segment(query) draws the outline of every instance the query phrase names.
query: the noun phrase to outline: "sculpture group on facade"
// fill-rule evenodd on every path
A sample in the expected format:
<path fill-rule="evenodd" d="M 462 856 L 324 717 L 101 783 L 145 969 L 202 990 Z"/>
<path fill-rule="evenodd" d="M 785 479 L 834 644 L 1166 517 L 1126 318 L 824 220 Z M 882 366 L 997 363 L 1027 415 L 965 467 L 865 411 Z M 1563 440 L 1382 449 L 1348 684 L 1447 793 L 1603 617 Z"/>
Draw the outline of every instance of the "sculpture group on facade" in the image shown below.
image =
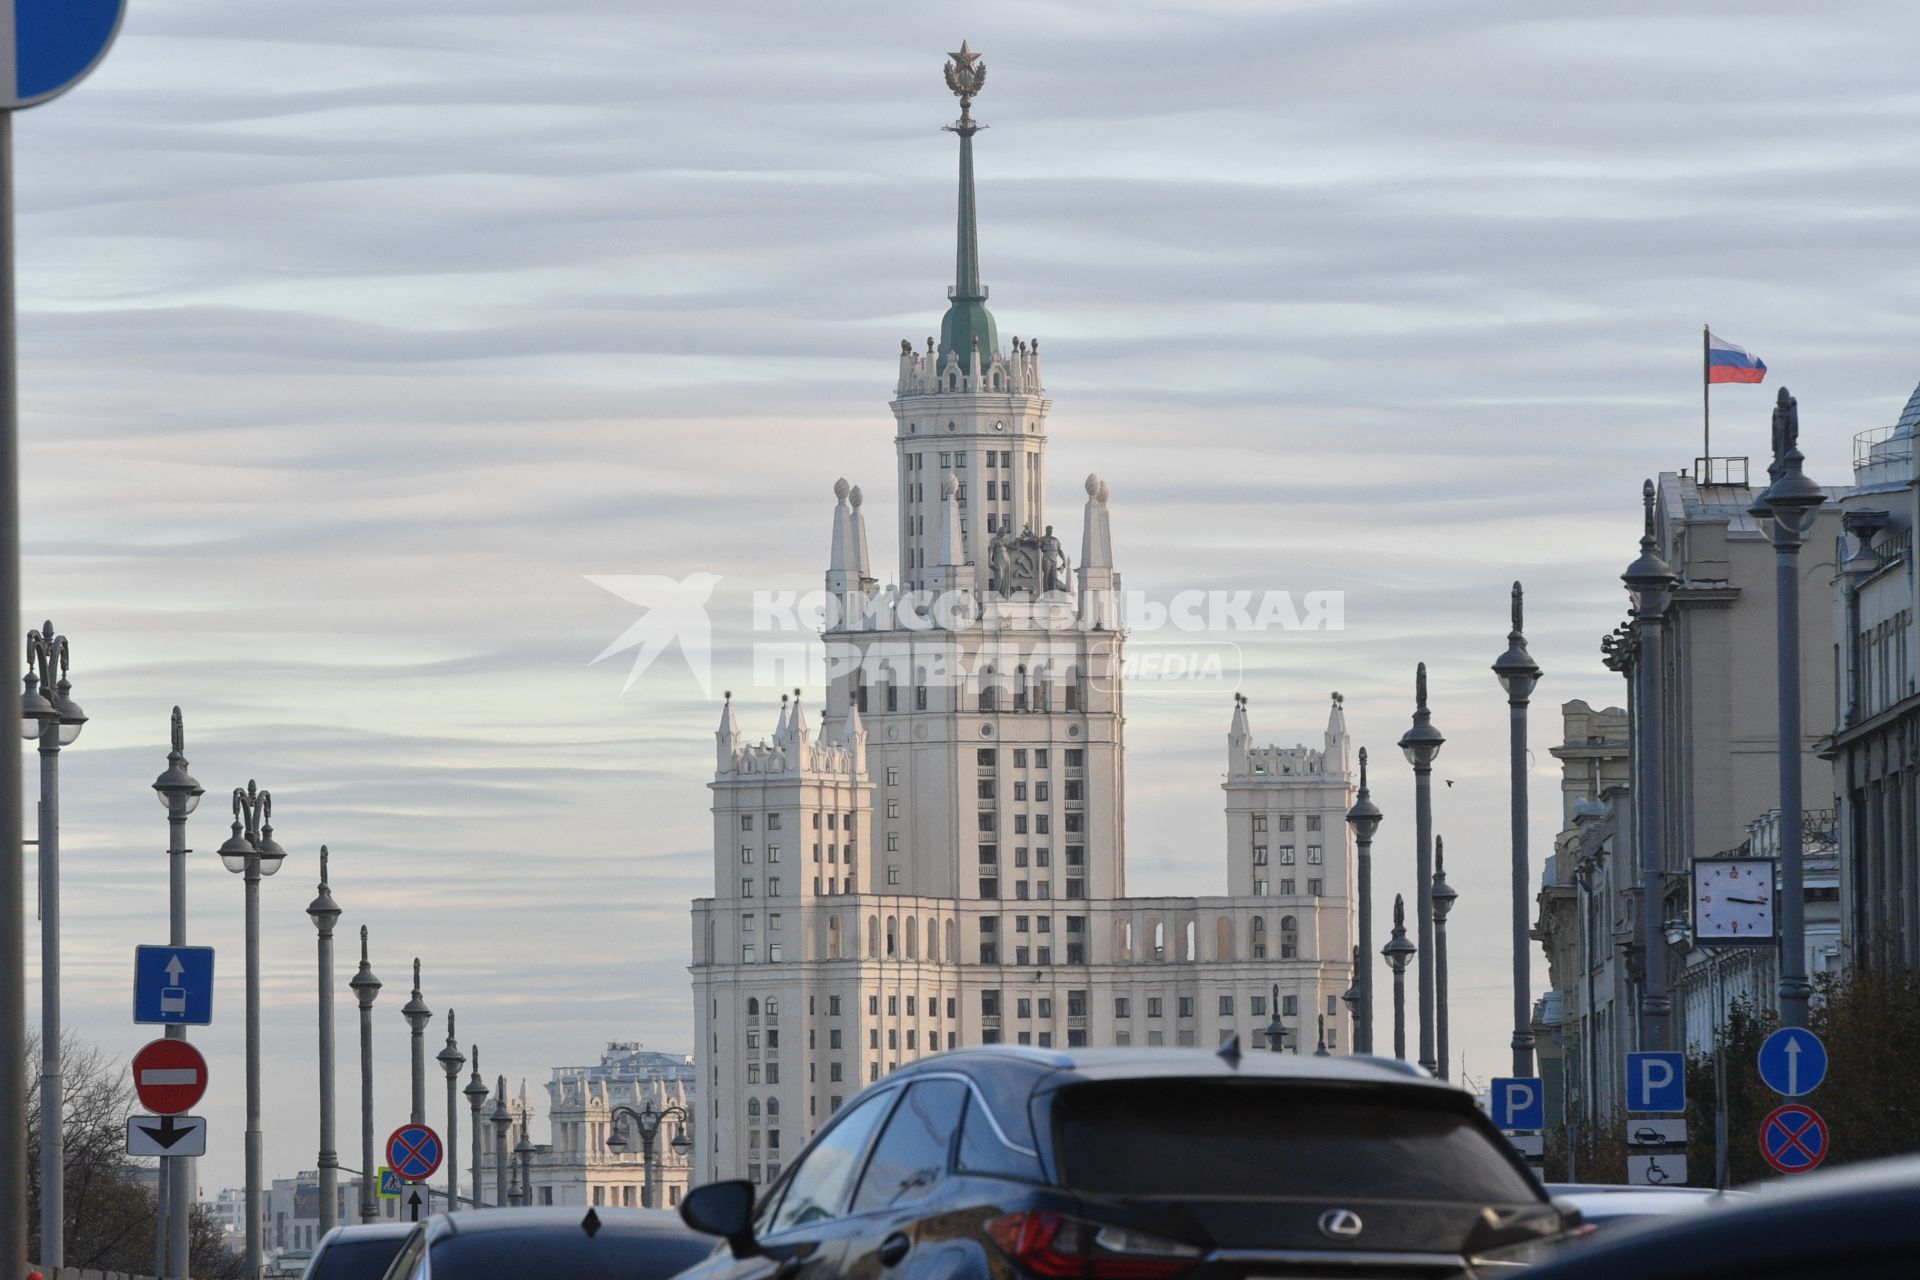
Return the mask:
<path fill-rule="evenodd" d="M 1018 595 L 1034 596 L 1068 591 L 1068 561 L 1052 526 L 1047 525 L 1043 534 L 1036 535 L 1028 525 L 1018 536 L 1005 529 L 996 534 L 988 547 L 989 589 L 1001 598 L 1012 598 Z"/>

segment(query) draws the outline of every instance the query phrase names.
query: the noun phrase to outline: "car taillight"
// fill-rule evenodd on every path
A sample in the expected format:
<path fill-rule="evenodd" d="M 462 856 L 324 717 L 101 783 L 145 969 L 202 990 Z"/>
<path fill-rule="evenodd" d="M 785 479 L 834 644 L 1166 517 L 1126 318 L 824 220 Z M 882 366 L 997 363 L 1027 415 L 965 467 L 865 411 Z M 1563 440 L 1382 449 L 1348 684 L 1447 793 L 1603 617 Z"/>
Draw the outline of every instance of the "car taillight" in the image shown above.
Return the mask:
<path fill-rule="evenodd" d="M 1013 1262 L 1034 1273 L 1059 1280 L 1165 1280 L 1195 1266 L 1204 1254 L 1201 1248 L 1123 1228 L 1092 1223 L 1057 1214 L 1028 1211 L 999 1217 L 986 1224 L 989 1235 Z"/>

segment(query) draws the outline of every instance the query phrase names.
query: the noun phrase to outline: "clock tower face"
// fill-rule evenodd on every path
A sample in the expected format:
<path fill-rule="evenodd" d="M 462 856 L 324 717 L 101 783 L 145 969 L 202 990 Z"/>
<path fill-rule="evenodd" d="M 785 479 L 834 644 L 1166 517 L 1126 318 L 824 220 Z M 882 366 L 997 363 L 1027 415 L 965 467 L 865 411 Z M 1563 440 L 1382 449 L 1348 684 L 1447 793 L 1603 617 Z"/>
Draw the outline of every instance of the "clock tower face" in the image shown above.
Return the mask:
<path fill-rule="evenodd" d="M 1770 859 L 1700 859 L 1693 863 L 1693 884 L 1695 937 L 1697 942 L 1771 942 L 1776 936 L 1775 907 L 1775 863 Z"/>

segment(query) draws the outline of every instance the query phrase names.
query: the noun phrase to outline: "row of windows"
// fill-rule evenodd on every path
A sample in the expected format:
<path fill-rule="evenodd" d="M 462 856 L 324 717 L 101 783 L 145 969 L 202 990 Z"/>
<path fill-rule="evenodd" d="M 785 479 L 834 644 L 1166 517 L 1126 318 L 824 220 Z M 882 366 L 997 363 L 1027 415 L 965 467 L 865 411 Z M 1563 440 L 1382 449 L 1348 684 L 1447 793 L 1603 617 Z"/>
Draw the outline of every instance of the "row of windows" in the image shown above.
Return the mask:
<path fill-rule="evenodd" d="M 1323 896 L 1324 883 L 1322 878 L 1312 877 L 1306 880 L 1306 895 L 1314 897 Z M 1278 896 L 1295 896 L 1297 881 L 1289 876 L 1279 880 Z M 1271 882 L 1265 878 L 1256 877 L 1253 881 L 1253 896 L 1270 896 Z"/>
<path fill-rule="evenodd" d="M 839 811 L 824 813 L 825 830 L 840 830 L 843 816 Z M 764 829 L 770 831 L 781 829 L 783 815 L 779 812 L 769 812 L 764 815 L 765 823 Z M 757 814 L 743 812 L 740 816 L 740 830 L 745 831 L 754 831 Z M 855 824 L 855 814 L 849 811 L 844 814 L 844 828 L 853 831 Z M 816 812 L 811 815 L 813 829 L 822 830 L 822 813 Z"/>
<path fill-rule="evenodd" d="M 983 867 L 997 866 L 999 859 L 997 844 L 980 844 L 978 848 L 979 860 Z M 1085 845 L 1071 844 L 1065 847 L 1065 861 L 1067 866 L 1085 866 Z M 1051 850 L 1049 846 L 1033 846 L 1034 866 L 1051 866 Z M 1028 866 L 1029 846 L 1016 846 L 1014 850 L 1014 866 L 1021 867 Z"/>
<path fill-rule="evenodd" d="M 1030 798 L 1036 802 L 1048 802 L 1051 797 L 1051 788 L 1048 782 L 1042 781 L 1034 782 L 1030 789 L 1027 781 L 1016 781 L 1013 785 L 1012 798 L 1016 801 L 1025 801 Z M 996 800 L 998 790 L 996 780 L 991 777 L 982 777 L 976 784 L 977 799 Z M 1065 784 L 1064 797 L 1067 802 L 1076 802 L 1083 798 L 1084 783 L 1078 779 L 1070 779 Z"/>
<path fill-rule="evenodd" d="M 1252 849 L 1253 866 L 1269 865 L 1269 847 L 1264 844 L 1255 844 Z M 1323 845 L 1314 844 L 1307 846 L 1307 863 L 1311 865 L 1320 865 L 1324 862 Z M 1292 865 L 1296 862 L 1295 847 L 1291 845 L 1281 845 L 1279 851 L 1279 861 L 1281 865 Z"/>
<path fill-rule="evenodd" d="M 1289 832 L 1295 830 L 1295 816 L 1291 814 L 1275 815 L 1278 831 Z M 1251 830 L 1256 833 L 1263 833 L 1268 831 L 1269 816 L 1264 814 L 1253 814 Z M 1322 830 L 1322 816 L 1317 814 L 1305 815 L 1305 829 L 1309 832 L 1318 832 Z"/>
<path fill-rule="evenodd" d="M 1049 900 L 1053 899 L 1053 886 L 1050 880 L 1030 880 L 1022 879 L 1012 883 L 1014 901 Z M 1070 900 L 1086 899 L 1087 895 L 1085 878 L 1070 876 L 1064 880 L 1062 898 Z M 987 900 L 1001 899 L 1001 880 L 996 875 L 979 877 L 979 898 Z M 997 963 L 996 960 L 986 958 L 984 949 L 982 963 Z"/>

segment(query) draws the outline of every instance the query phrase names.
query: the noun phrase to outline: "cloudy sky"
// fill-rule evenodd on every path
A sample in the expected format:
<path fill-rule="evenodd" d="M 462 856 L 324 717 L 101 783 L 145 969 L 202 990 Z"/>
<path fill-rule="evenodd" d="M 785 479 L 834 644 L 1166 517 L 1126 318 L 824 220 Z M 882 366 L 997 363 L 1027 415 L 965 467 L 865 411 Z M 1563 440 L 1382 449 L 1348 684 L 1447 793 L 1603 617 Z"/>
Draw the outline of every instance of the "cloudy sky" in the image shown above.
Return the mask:
<path fill-rule="evenodd" d="M 1769 386 L 1717 391 L 1716 453 L 1762 453 L 1772 386 L 1800 395 L 1810 475 L 1844 481 L 1854 432 L 1891 423 L 1920 373 L 1912 11 L 1903 3 L 1621 1 L 1565 14 L 1531 3 L 975 3 L 962 20 L 917 5 L 648 4 L 633 0 L 392 0 L 379 6 L 143 0 L 89 83 L 17 121 L 26 610 L 69 633 L 89 729 L 64 763 L 68 1025 L 118 1055 L 148 1038 L 127 1020 L 131 942 L 164 940 L 164 820 L 146 786 L 164 765 L 168 708 L 185 707 L 191 768 L 212 794 L 192 827 L 191 936 L 223 950 L 205 1188 L 240 1180 L 241 884 L 218 867 L 225 791 L 254 777 L 273 791 L 288 868 L 265 886 L 270 1172 L 313 1167 L 313 934 L 304 918 L 321 842 L 331 844 L 343 929 L 373 928 L 383 1125 L 404 1115 L 404 974 L 422 955 L 429 1003 L 481 1044 L 486 1071 L 535 1081 L 619 1038 L 690 1050 L 687 899 L 712 888 L 706 784 L 714 707 L 675 658 L 622 693 L 626 661 L 589 662 L 638 612 L 584 575 L 717 573 L 714 685 L 740 688 L 748 728 L 771 730 L 775 690 L 751 687 L 747 593 L 820 583 L 835 477 L 866 483 L 876 530 L 891 523 L 890 397 L 899 339 L 935 332 L 952 266 L 953 107 L 938 68 L 965 36 L 993 69 L 978 109 L 982 263 L 1002 332 L 1045 339 L 1055 515 L 1072 528 L 1087 471 L 1109 480 L 1116 548 L 1130 588 L 1344 590 L 1346 631 L 1245 638 L 1241 681 L 1263 739 L 1317 740 L 1331 689 L 1383 763 L 1409 716 L 1414 662 L 1432 664 L 1435 720 L 1447 735 L 1437 822 L 1453 853 L 1455 1047 L 1473 1077 L 1505 1058 L 1505 708 L 1487 666 L 1503 646 L 1508 582 L 1527 580 L 1543 748 L 1561 699 L 1621 700 L 1595 646 L 1625 609 L 1617 575 L 1635 551 L 1640 479 L 1699 453 L 1699 326 L 1706 321 L 1770 362 Z M 1131 888 L 1146 893 L 1225 888 L 1218 795 L 1229 688 L 1142 690 L 1128 707 Z M 1380 772 L 1382 890 L 1412 892 L 1410 777 L 1396 762 Z M 1550 758 L 1535 767 L 1535 848 L 1559 826 Z"/>

